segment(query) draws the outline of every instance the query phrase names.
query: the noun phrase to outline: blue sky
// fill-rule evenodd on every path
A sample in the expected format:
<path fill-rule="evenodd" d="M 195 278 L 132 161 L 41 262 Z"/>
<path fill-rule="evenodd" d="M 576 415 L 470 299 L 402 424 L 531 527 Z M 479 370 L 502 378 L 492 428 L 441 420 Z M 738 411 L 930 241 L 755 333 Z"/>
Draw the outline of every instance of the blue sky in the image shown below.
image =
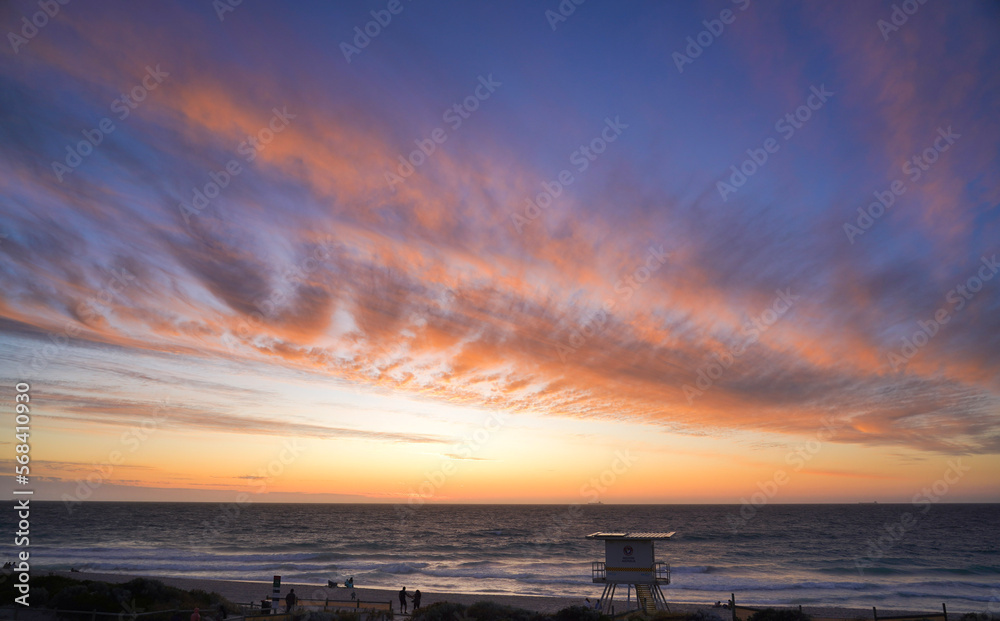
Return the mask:
<path fill-rule="evenodd" d="M 168 490 L 183 499 L 230 492 L 259 467 L 244 446 L 277 447 L 290 437 L 310 442 L 312 454 L 273 489 L 317 499 L 405 500 L 438 460 L 456 460 L 454 448 L 499 411 L 507 421 L 452 487 L 435 491 L 438 500 L 572 501 L 588 453 L 610 457 L 624 445 L 640 447 L 649 458 L 609 500 L 727 502 L 771 474 L 791 447 L 814 436 L 828 416 L 839 420 L 822 465 L 787 494 L 788 501 L 904 497 L 958 454 L 977 459 L 961 499 L 996 499 L 1000 279 L 995 277 L 1000 131 L 995 4 L 926 2 L 892 31 L 893 3 L 583 3 L 554 27 L 545 14 L 559 3 L 403 3 L 387 25 L 368 25 L 388 3 L 243 3 L 219 17 L 211 2 L 70 4 L 46 20 L 33 2 L 10 2 L 0 12 L 7 39 L 0 76 L 2 215 L 0 326 L 6 385 L 28 380 L 45 394 L 51 417 L 39 419 L 38 458 L 51 464 L 46 493 L 65 494 L 165 399 L 177 412 L 99 494 L 145 499 Z M 691 469 L 705 484 L 679 490 L 650 482 L 658 468 Z M 351 482 L 325 477 L 375 453 L 379 464 Z M 366 26 L 377 35 L 347 61 L 341 46 Z M 183 468 L 168 455 L 205 442 L 216 455 L 193 452 Z M 689 38 L 710 43 L 679 70 L 676 55 L 692 52 Z M 114 101 L 129 92 L 141 96 L 124 119 Z M 30 38 L 18 39 L 24 18 L 45 22 Z M 546 192 L 554 194 L 537 213 L 524 210 Z M 397 184 L 401 158 L 416 165 Z M 94 134 L 107 117 L 115 130 Z M 566 170 L 573 183 L 553 185 Z"/>

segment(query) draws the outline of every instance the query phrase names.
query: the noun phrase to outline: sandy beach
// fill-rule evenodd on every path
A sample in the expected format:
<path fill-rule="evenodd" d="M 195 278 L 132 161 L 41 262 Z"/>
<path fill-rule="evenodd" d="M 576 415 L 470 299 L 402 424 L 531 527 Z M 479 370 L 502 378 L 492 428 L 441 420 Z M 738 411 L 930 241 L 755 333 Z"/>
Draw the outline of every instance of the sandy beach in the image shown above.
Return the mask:
<path fill-rule="evenodd" d="M 571 605 L 584 603 L 582 598 L 572 597 L 565 598 L 557 597 L 523 596 L 500 594 L 452 593 L 437 593 L 425 590 L 416 584 L 407 584 L 407 591 L 411 593 L 420 587 L 422 595 L 421 605 L 425 606 L 438 602 L 445 601 L 469 604 L 486 600 L 543 612 L 553 612 Z M 272 587 L 271 583 L 153 576 L 142 576 L 162 581 L 168 585 L 188 590 L 195 589 L 216 592 L 235 603 L 259 602 L 270 597 Z M 322 599 L 349 600 L 352 590 L 362 601 L 392 601 L 394 610 L 398 610 L 398 590 L 357 587 L 349 589 L 343 587 L 331 588 L 315 584 L 283 583 L 281 587 L 282 598 L 293 587 L 299 599 Z M 110 582 L 126 582 L 140 576 L 114 574 L 75 572 L 52 572 L 56 574 L 80 580 L 96 580 Z"/>
<path fill-rule="evenodd" d="M 423 589 L 420 584 L 406 584 L 408 593 L 420 588 L 422 595 L 422 606 L 445 601 L 469 605 L 481 601 L 489 601 L 540 612 L 551 613 L 572 605 L 585 604 L 584 599 L 579 597 L 538 596 L 479 593 L 441 593 Z M 267 582 L 257 582 L 153 576 L 144 577 L 159 580 L 168 585 L 188 590 L 199 589 L 217 593 L 235 603 L 259 602 L 271 595 L 271 584 Z M 315 584 L 283 583 L 281 589 L 282 597 L 293 587 L 300 599 L 329 599 L 349 600 L 351 590 L 343 587 L 331 588 Z M 848 619 L 873 619 L 871 610 L 819 606 L 803 608 L 803 611 L 814 617 Z M 398 611 L 398 590 L 356 587 L 352 589 L 362 601 L 390 601 Z M 130 575 L 81 572 L 51 572 L 55 574 L 81 580 L 93 580 L 114 583 L 126 582 L 140 576 Z M 714 607 L 712 602 L 700 603 L 675 603 L 670 601 L 671 611 L 689 613 L 702 610 L 714 613 L 725 620 L 729 618 L 730 611 Z M 912 611 L 893 609 L 892 614 L 926 613 L 931 611 Z M 596 588 L 592 601 L 599 597 L 599 592 Z"/>

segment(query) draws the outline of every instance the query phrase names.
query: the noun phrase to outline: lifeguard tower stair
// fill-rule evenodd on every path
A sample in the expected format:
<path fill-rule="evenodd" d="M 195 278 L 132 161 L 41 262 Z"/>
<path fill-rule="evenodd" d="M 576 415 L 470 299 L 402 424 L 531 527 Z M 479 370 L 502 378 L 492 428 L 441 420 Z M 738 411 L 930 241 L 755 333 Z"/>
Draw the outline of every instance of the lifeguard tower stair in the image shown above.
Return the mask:
<path fill-rule="evenodd" d="M 635 587 L 636 595 L 640 609 L 649 614 L 653 614 L 656 612 L 657 608 L 655 599 L 649 585 L 645 584 L 636 584 Z"/>
<path fill-rule="evenodd" d="M 670 583 L 670 567 L 668 563 L 655 561 L 654 541 L 669 540 L 676 532 L 641 532 L 598 532 L 587 535 L 588 539 L 605 540 L 605 562 L 592 562 L 592 582 L 606 585 L 598 604 L 601 612 L 614 613 L 614 599 L 618 585 L 627 585 L 626 609 L 631 607 L 631 587 L 635 586 L 636 602 L 639 609 L 651 614 L 658 610 L 670 610 L 660 587 Z"/>

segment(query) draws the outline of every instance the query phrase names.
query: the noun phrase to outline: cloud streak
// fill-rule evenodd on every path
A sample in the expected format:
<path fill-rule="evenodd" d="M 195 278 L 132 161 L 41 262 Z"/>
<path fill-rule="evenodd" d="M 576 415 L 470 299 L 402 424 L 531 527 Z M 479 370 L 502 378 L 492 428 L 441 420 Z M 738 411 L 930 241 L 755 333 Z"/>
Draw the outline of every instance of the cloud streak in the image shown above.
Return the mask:
<path fill-rule="evenodd" d="M 692 74 L 652 78 L 651 90 L 677 92 L 652 119 L 636 86 L 621 83 L 617 109 L 601 109 L 599 99 L 562 118 L 567 102 L 594 96 L 575 82 L 523 93 L 533 82 L 530 50 L 494 58 L 505 87 L 406 182 L 389 188 L 382 172 L 436 124 L 438 114 L 490 66 L 447 75 L 399 76 L 395 101 L 387 104 L 385 79 L 353 67 L 297 62 L 320 44 L 311 31 L 283 40 L 271 59 L 257 63 L 253 30 L 221 34 L 211 16 L 187 6 L 165 9 L 163 16 L 79 7 L 17 59 L 4 52 L 3 197 L 2 334 L 32 340 L 40 350 L 71 325 L 72 342 L 138 356 L 227 361 L 325 375 L 354 385 L 451 403 L 571 418 L 626 420 L 693 435 L 730 429 L 807 435 L 825 415 L 836 413 L 849 422 L 834 441 L 947 452 L 994 453 L 1000 450 L 1000 290 L 993 280 L 899 373 L 886 358 L 997 245 L 998 156 L 1000 81 L 988 60 L 998 52 L 987 33 L 995 8 L 932 5 L 888 43 L 874 26 L 877 7 L 794 12 L 802 31 L 784 31 L 762 14 L 749 12 L 712 54 L 749 52 L 739 61 L 767 95 L 751 90 L 746 108 L 717 113 L 745 78 L 721 71 L 723 87 Z M 819 82 L 838 94 L 734 199 L 723 204 L 713 192 L 715 178 Z M 839 225 L 898 174 L 901 161 L 924 148 L 941 125 L 953 125 L 964 137 L 879 225 L 850 246 Z M 208 431 L 441 444 L 442 435 L 387 432 L 272 420 L 227 411 L 179 407 L 170 423 Z M 593 132 L 593 121 L 619 112 L 635 126 L 520 236 L 508 220 Z M 107 111 L 111 97 L 159 61 L 171 77 L 63 183 L 52 174 L 49 162 Z M 693 404 L 682 391 L 705 364 L 747 342 L 756 318 L 787 288 L 801 297 L 787 316 L 752 339 L 744 354 Z M 139 399 L 107 400 L 68 390 L 50 395 L 65 419 L 92 424 L 132 425 L 148 404 Z M 246 167 L 203 211 L 186 219 L 178 208 L 234 157 Z M 237 150 L 282 105 L 298 116 L 250 161 Z M 662 246 L 671 253 L 662 267 L 638 282 L 649 248 Z M 522 105 L 552 124 L 529 140 Z M 116 372 L 131 382 L 165 383 L 155 369 Z M 664 130 L 658 116 L 688 117 L 691 129 Z M 392 61 L 374 50 L 359 61 L 392 71 Z M 227 392 L 224 380 L 200 380 L 187 389 Z M 958 58 L 943 53 L 958 36 L 974 41 Z M 230 389 L 234 399 L 268 399 L 267 390 Z M 621 52 L 644 75 L 660 76 L 650 62 Z M 193 18 L 186 46 L 175 45 L 185 17 Z M 121 269 L 135 277 L 119 289 L 110 284 Z M 386 55 L 397 45 L 388 34 L 379 43 Z M 768 68 L 793 55 L 780 76 Z M 519 26 L 500 21 L 498 39 Z M 935 24 L 946 18 L 954 25 L 939 34 Z M 120 49 L 142 50 L 141 59 L 118 53 Z M 31 373 L 32 357 L 15 361 Z M 72 91 L 72 105 L 55 95 Z"/>

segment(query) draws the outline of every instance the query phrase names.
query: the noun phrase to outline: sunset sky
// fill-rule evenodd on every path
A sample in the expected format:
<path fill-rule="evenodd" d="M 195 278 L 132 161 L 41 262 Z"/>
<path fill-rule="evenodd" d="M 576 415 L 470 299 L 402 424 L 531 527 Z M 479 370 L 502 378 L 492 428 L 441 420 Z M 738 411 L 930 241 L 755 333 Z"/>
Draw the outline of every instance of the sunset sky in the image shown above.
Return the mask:
<path fill-rule="evenodd" d="M 259 501 L 436 502 L 739 502 L 768 487 L 770 502 L 909 502 L 928 487 L 941 502 L 1000 501 L 1000 8 L 994 2 L 599 2 L 258 2 L 68 2 L 49 18 L 36 0 L 0 3 L 0 257 L 0 395 L 9 414 L 17 381 L 31 384 L 31 476 L 37 498 L 232 501 L 242 492 Z M 13 474 L 13 416 L 6 416 L 3 468 Z"/>

